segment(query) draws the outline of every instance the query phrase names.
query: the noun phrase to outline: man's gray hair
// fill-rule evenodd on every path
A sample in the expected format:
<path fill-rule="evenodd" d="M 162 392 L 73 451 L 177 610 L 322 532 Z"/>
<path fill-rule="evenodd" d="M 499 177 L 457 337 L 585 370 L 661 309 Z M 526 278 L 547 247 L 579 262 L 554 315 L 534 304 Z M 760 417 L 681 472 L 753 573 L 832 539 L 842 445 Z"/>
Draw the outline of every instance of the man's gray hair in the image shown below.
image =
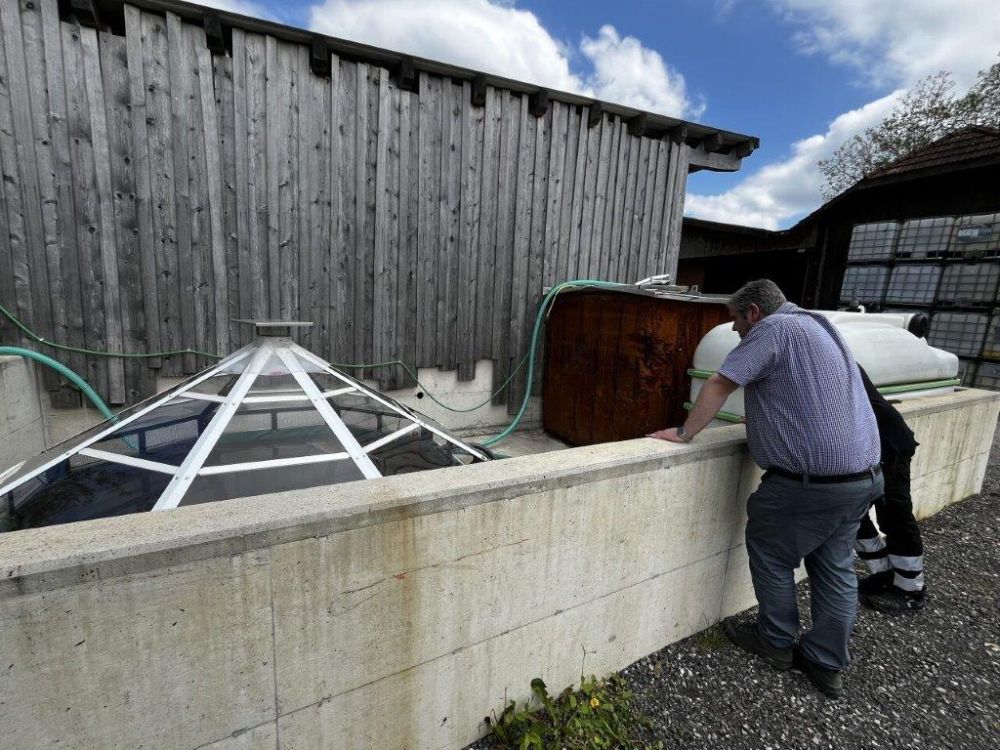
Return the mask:
<path fill-rule="evenodd" d="M 742 316 L 746 316 L 751 304 L 756 304 L 764 316 L 769 315 L 774 312 L 787 301 L 779 286 L 769 279 L 761 279 L 749 282 L 734 293 L 730 298 L 728 303 L 730 307 Z"/>

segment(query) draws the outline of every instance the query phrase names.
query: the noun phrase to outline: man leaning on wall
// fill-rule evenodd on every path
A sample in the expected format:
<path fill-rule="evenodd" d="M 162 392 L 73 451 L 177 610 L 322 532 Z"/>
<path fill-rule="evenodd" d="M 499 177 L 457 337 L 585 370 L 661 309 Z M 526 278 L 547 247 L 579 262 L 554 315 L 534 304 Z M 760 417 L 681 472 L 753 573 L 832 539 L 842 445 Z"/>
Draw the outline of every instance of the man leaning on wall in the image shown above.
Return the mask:
<path fill-rule="evenodd" d="M 857 615 L 857 580 L 852 567 L 854 541 L 862 517 L 883 489 L 878 428 L 854 358 L 831 323 L 786 301 L 780 289 L 770 279 L 748 282 L 728 300 L 740 342 L 702 389 L 684 425 L 655 432 L 650 437 L 685 443 L 707 426 L 732 392 L 744 386 L 748 445 L 753 460 L 766 471 L 760 485 L 748 500 L 746 538 L 752 580 L 759 607 L 755 624 L 727 618 L 723 631 L 737 646 L 762 657 L 777 670 L 798 667 L 823 694 L 837 698 L 843 691 L 842 671 L 849 663 L 848 641 Z M 811 581 L 812 629 L 800 636 L 794 572 L 803 559 Z"/>

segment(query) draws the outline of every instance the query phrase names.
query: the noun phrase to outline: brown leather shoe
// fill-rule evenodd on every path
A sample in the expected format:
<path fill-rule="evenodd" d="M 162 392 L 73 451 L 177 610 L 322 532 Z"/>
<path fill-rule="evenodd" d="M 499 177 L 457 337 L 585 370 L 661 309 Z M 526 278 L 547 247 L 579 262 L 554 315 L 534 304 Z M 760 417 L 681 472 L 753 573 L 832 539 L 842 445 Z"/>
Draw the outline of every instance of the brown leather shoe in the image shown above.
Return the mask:
<path fill-rule="evenodd" d="M 776 647 L 767 641 L 760 634 L 755 623 L 739 623 L 735 617 L 728 617 L 723 622 L 723 631 L 727 638 L 742 649 L 762 657 L 775 669 L 783 671 L 790 669 L 793 663 L 792 647 L 782 648 Z"/>

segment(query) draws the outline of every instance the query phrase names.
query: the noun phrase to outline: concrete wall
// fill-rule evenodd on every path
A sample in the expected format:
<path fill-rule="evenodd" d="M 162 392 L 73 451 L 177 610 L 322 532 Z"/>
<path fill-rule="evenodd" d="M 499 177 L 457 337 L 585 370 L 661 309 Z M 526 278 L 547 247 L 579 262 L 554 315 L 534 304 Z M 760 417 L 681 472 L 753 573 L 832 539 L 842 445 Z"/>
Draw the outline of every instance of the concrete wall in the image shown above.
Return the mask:
<path fill-rule="evenodd" d="M 12 465 L 39 452 L 46 446 L 45 429 L 39 388 L 34 367 L 24 358 L 12 356 L 0 356 L 0 472 Z"/>
<path fill-rule="evenodd" d="M 228 750 L 331 748 L 460 748 L 485 730 L 481 718 L 509 698 L 526 698 L 530 678 L 541 675 L 554 690 L 576 681 L 581 673 L 607 673 L 753 604 L 743 547 L 744 500 L 760 478 L 745 452 L 742 426 L 710 430 L 685 447 L 645 439 L 572 449 L 506 461 L 3 535 L 0 539 L 0 700 L 5 718 L 0 747 L 205 748 Z M 922 444 L 914 468 L 915 501 L 922 517 L 979 490 L 1000 406 L 998 394 L 967 391 L 901 405 Z"/>

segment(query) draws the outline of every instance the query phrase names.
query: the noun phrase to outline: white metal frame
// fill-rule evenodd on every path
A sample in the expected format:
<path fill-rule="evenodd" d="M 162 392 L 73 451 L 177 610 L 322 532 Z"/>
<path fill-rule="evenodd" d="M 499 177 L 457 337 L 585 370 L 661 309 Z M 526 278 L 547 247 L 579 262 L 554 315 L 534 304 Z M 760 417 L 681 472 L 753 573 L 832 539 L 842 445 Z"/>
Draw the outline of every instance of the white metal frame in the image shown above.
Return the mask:
<path fill-rule="evenodd" d="M 353 386 L 365 395 L 382 404 L 394 412 L 416 423 L 425 429 L 483 460 L 490 460 L 487 456 L 468 445 L 464 444 L 440 430 L 422 420 L 412 411 L 404 411 L 361 383 L 338 371 L 318 357 L 307 350 L 295 347 L 300 350 L 296 352 L 300 356 L 323 368 L 323 372 L 330 374 Z"/>
<path fill-rule="evenodd" d="M 196 441 L 152 509 L 158 511 L 177 507 L 227 425 L 232 418 L 241 400 L 245 396 L 256 379 L 260 369 L 272 351 L 270 345 L 261 345 L 226 397 L 226 402 L 220 406 L 205 429 Z"/>
<path fill-rule="evenodd" d="M 113 423 L 106 429 L 65 451 L 49 461 L 42 464 L 27 474 L 18 478 L 16 482 L 0 487 L 0 496 L 79 452 L 82 448 L 86 448 L 102 440 L 115 431 L 129 424 L 165 403 L 186 394 L 189 390 L 215 374 L 219 368 L 231 365 L 248 357 L 252 351 L 244 349 L 237 352 L 223 360 L 214 368 L 194 377 L 188 382 L 183 384 L 176 390 L 159 399 L 155 399 L 147 406 L 126 418 Z"/>
<path fill-rule="evenodd" d="M 151 461 L 131 456 L 90 448 L 83 448 L 76 453 L 97 459 L 126 465 L 161 473 L 173 475 L 178 471 L 178 467 L 160 462 Z"/>
<path fill-rule="evenodd" d="M 371 460 L 361 447 L 349 429 L 326 400 L 316 384 L 303 370 L 301 365 L 293 356 L 290 350 L 279 350 L 278 355 L 307 395 L 309 396 L 314 406 L 329 426 L 366 478 L 377 478 L 382 476 Z"/>
<path fill-rule="evenodd" d="M 382 476 L 368 454 L 421 428 L 484 460 L 489 460 L 481 452 L 455 439 L 423 420 L 406 407 L 393 403 L 355 379 L 340 372 L 314 354 L 285 338 L 261 339 L 221 360 L 216 365 L 130 415 L 63 452 L 14 481 L 0 487 L 1 496 L 76 454 L 168 475 L 172 477 L 152 509 L 158 511 L 177 507 L 197 477 L 348 460 L 352 460 L 367 479 Z M 264 404 L 307 401 L 315 408 L 344 448 L 343 452 L 246 462 L 206 467 L 205 462 L 242 403 Z M 191 399 L 221 404 L 180 465 L 176 466 L 91 447 L 162 405 L 178 399 Z M 349 393 L 358 393 L 380 404 L 410 424 L 362 446 L 329 402 L 329 398 Z M 285 389 L 271 394 L 248 395 L 264 366 L 275 354 L 302 390 L 298 394 Z M 219 374 L 232 374 L 238 378 L 226 396 L 195 391 L 198 385 Z M 317 372 L 329 375 L 344 383 L 344 387 L 322 391 L 309 374 Z M 23 466 L 23 462 L 0 474 L 0 479 L 12 476 Z M 241 368 L 233 367 L 250 358 Z"/>

